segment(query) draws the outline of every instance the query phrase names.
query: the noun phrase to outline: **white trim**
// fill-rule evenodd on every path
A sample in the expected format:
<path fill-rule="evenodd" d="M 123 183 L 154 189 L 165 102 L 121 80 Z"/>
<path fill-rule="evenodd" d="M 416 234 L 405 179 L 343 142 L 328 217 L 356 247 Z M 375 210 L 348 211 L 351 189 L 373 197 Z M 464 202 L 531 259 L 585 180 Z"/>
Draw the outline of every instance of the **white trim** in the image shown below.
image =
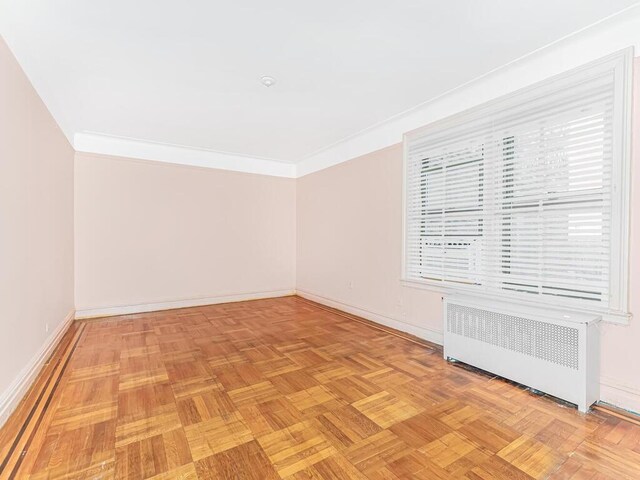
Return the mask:
<path fill-rule="evenodd" d="M 297 165 L 297 176 L 301 177 L 330 167 L 401 142 L 404 133 L 528 86 L 630 46 L 640 47 L 640 5 L 635 5 L 611 17 L 506 64 L 436 97 L 303 158 Z"/>
<path fill-rule="evenodd" d="M 417 281 L 416 280 L 404 279 L 400 278 L 400 284 L 405 287 L 428 291 L 436 293 L 443 295 L 451 295 L 453 292 L 449 289 L 437 284 Z"/>
<path fill-rule="evenodd" d="M 18 405 L 34 382 L 42 368 L 53 352 L 71 324 L 75 315 L 75 310 L 71 310 L 64 319 L 45 341 L 39 350 L 35 355 L 23 369 L 0 397 L 0 428 L 3 425 Z"/>
<path fill-rule="evenodd" d="M 296 164 L 280 160 L 171 144 L 158 143 L 91 132 L 80 132 L 75 134 L 73 144 L 77 151 L 135 158 L 291 178 L 298 178 L 330 167 L 401 142 L 404 133 L 499 97 L 630 46 L 640 47 L 640 5 L 634 5 L 614 15 L 493 70 L 396 115 L 301 158 Z"/>
<path fill-rule="evenodd" d="M 630 214 L 631 206 L 631 159 L 633 107 L 633 89 L 634 49 L 631 47 L 619 53 L 624 56 L 617 63 L 615 67 L 616 89 L 616 96 L 622 96 L 614 102 L 622 108 L 622 125 L 614 125 L 614 133 L 618 141 L 613 144 L 622 151 L 614 153 L 614 159 L 621 158 L 621 165 L 614 165 L 613 174 L 617 176 L 613 180 L 614 191 L 612 195 L 617 195 L 617 204 L 618 208 L 614 208 L 614 213 L 618 218 L 614 218 L 613 225 L 618 227 L 612 233 L 612 241 L 617 248 L 612 252 L 612 256 L 616 254 L 618 258 L 612 262 L 613 268 L 609 291 L 616 293 L 613 299 L 615 303 L 615 309 L 620 312 L 629 312 L 629 289 L 630 281 L 629 274 L 630 232 L 631 218 Z"/>
<path fill-rule="evenodd" d="M 439 345 L 443 345 L 443 332 L 406 323 L 387 316 L 354 306 L 303 290 L 297 289 L 296 294 L 304 298 L 363 318 L 371 321 L 412 335 Z"/>
<path fill-rule="evenodd" d="M 600 381 L 600 399 L 601 401 L 640 415 L 640 389 L 610 377 L 605 376 L 601 376 Z"/>
<path fill-rule="evenodd" d="M 107 135 L 96 133 L 75 133 L 73 145 L 76 151 L 81 152 L 110 155 L 178 164 L 281 177 L 296 178 L 296 164 L 267 158 L 253 157 L 239 154 L 210 150 L 178 145 L 150 142 L 141 140 Z"/>
<path fill-rule="evenodd" d="M 291 289 L 289 290 L 281 290 L 238 294 L 221 296 L 195 298 L 153 303 L 116 306 L 81 309 L 76 311 L 75 318 L 79 320 L 92 318 L 142 313 L 183 308 L 193 307 L 261 299 L 273 298 L 294 295 L 296 290 Z"/>
<path fill-rule="evenodd" d="M 76 151 L 128 157 L 149 160 L 292 178 L 298 178 L 330 167 L 401 142 L 404 133 L 499 97 L 630 46 L 640 47 L 640 5 L 633 5 L 622 11 L 497 68 L 411 108 L 303 157 L 296 163 L 290 163 L 282 160 L 204 149 L 193 147 L 152 142 L 91 132 L 80 132 L 75 134 L 73 144 Z"/>
<path fill-rule="evenodd" d="M 614 72 L 616 83 L 615 88 L 616 108 L 620 108 L 620 115 L 614 119 L 614 135 L 613 196 L 618 195 L 612 212 L 619 217 L 612 219 L 612 258 L 609 291 L 617 294 L 610 299 L 610 309 L 584 307 L 568 299 L 556 298 L 534 299 L 526 294 L 490 292 L 485 294 L 497 300 L 506 300 L 534 306 L 552 306 L 561 309 L 570 309 L 581 312 L 601 315 L 603 321 L 627 326 L 632 315 L 628 310 L 629 271 L 630 200 L 631 178 L 631 136 L 634 46 L 621 50 L 552 77 L 446 117 L 403 134 L 402 232 L 401 283 L 406 286 L 451 294 L 466 293 L 477 296 L 483 292 L 475 287 L 456 286 L 435 281 L 406 278 L 407 226 L 407 187 L 408 141 L 452 128 L 473 119 L 485 117 L 503 108 L 521 102 L 523 98 L 534 98 L 567 83 L 574 82 L 583 75 L 609 71 Z"/>
<path fill-rule="evenodd" d="M 400 282 L 404 287 L 419 289 L 433 292 L 447 296 L 451 296 L 457 294 L 461 294 L 473 296 L 481 296 L 498 301 L 508 301 L 518 305 L 542 308 L 552 308 L 556 310 L 564 310 L 577 313 L 591 315 L 600 315 L 603 322 L 621 325 L 628 325 L 633 313 L 593 308 L 584 308 L 573 305 L 569 302 L 559 301 L 551 303 L 548 299 L 536 298 L 527 294 L 518 294 L 514 292 L 502 294 L 495 293 L 487 294 L 478 290 L 473 288 L 457 287 L 447 287 L 438 282 L 413 280 L 409 279 L 401 279 Z"/>

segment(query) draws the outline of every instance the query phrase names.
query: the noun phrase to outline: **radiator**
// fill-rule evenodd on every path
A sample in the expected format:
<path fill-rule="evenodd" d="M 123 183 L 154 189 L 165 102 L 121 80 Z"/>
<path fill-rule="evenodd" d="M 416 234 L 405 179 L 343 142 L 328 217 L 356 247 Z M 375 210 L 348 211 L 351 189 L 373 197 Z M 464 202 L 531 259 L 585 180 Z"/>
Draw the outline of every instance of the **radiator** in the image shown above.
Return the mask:
<path fill-rule="evenodd" d="M 599 326 L 600 316 L 558 311 L 464 296 L 450 296 L 444 298 L 444 359 L 463 362 L 575 404 L 581 412 L 586 412 L 591 405 L 599 399 Z"/>

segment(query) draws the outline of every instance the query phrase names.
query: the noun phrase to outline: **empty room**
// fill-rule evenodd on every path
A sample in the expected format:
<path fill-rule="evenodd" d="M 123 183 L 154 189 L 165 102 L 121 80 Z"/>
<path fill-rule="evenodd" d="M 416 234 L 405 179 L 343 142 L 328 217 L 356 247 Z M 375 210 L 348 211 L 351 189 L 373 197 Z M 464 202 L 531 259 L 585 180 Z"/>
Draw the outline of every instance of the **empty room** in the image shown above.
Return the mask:
<path fill-rule="evenodd" d="M 640 0 L 488 0 L 166 1 L 0 0 L 0 479 L 303 480 L 526 480 L 640 480 Z"/>

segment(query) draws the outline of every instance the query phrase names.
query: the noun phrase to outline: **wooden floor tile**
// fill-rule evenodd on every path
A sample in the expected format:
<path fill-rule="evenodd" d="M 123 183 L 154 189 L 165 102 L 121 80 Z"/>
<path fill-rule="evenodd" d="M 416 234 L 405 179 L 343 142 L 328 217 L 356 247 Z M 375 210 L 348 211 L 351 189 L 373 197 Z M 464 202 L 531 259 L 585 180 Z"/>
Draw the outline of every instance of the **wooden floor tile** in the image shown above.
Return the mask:
<path fill-rule="evenodd" d="M 368 479 L 348 461 L 344 457 L 339 454 L 335 454 L 328 458 L 322 460 L 290 476 L 284 478 L 287 480 L 365 480 Z"/>
<path fill-rule="evenodd" d="M 370 419 L 383 428 L 387 428 L 397 423 L 420 413 L 421 409 L 415 407 L 401 400 L 385 391 L 384 391 L 354 402 L 353 406 Z"/>
<path fill-rule="evenodd" d="M 330 441 L 339 449 L 345 448 L 355 443 L 379 432 L 382 429 L 376 423 L 367 417 L 352 405 L 345 405 L 347 406 L 337 408 L 316 417 L 316 421 L 320 424 L 319 428 Z"/>
<path fill-rule="evenodd" d="M 186 426 L 185 430 L 194 461 L 211 455 L 237 446 L 250 441 L 254 438 L 248 427 L 239 413 L 231 413 L 231 414 L 215 417 L 202 422 Z"/>
<path fill-rule="evenodd" d="M 497 453 L 498 456 L 524 472 L 535 478 L 545 478 L 562 464 L 564 460 L 559 454 L 546 445 L 531 438 L 522 436 L 505 447 Z"/>
<path fill-rule="evenodd" d="M 199 480 L 218 480 L 223 479 L 246 480 L 275 480 L 280 478 L 258 443 L 254 440 L 243 444 L 236 447 L 202 459 L 196 462 L 196 469 Z"/>
<path fill-rule="evenodd" d="M 191 453 L 184 430 L 180 428 L 130 443 L 116 450 L 116 478 L 149 478 L 167 474 L 172 471 L 180 471 L 180 468 L 192 463 Z"/>
<path fill-rule="evenodd" d="M 316 463 L 334 455 L 337 451 L 321 432 L 309 420 L 261 437 L 257 439 L 278 472 L 283 478 L 294 474 L 299 471 L 312 466 Z"/>
<path fill-rule="evenodd" d="M 379 470 L 383 469 L 386 465 L 412 453 L 412 449 L 398 437 L 389 430 L 382 430 L 382 431 L 359 442 L 346 449 L 344 453 L 345 457 L 364 473 L 369 475 Z"/>

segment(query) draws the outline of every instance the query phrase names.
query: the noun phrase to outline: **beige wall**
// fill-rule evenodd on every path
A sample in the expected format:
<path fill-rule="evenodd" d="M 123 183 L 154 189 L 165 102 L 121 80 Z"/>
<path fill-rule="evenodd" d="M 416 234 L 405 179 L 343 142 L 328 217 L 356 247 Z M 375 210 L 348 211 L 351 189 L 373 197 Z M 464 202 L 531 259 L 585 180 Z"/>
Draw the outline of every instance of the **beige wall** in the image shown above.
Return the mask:
<path fill-rule="evenodd" d="M 370 318 L 434 341 L 441 341 L 441 297 L 434 293 L 400 285 L 402 252 L 402 145 L 396 145 L 298 179 L 297 190 L 297 289 L 303 294 L 313 294 L 317 300 L 339 302 L 336 306 L 360 315 L 372 314 Z"/>
<path fill-rule="evenodd" d="M 0 409 L 5 407 L 19 380 L 26 374 L 34 359 L 72 310 L 73 302 L 73 150 L 31 85 L 2 39 L 0 37 Z"/>
<path fill-rule="evenodd" d="M 215 299 L 221 297 L 291 291 L 295 289 L 295 180 L 275 177 L 78 153 L 75 162 L 76 307 L 80 314 L 92 314 L 88 310 L 172 302 L 195 299 Z"/>
<path fill-rule="evenodd" d="M 402 216 L 402 146 L 397 145 L 300 178 L 297 187 L 297 287 L 301 294 L 436 341 L 441 340 L 441 298 L 438 293 L 401 286 Z M 640 163 L 640 59 L 636 59 L 633 164 L 633 179 L 630 298 L 630 309 L 635 315 L 629 326 L 602 325 L 601 397 L 606 401 L 640 412 L 640 290 Z"/>

